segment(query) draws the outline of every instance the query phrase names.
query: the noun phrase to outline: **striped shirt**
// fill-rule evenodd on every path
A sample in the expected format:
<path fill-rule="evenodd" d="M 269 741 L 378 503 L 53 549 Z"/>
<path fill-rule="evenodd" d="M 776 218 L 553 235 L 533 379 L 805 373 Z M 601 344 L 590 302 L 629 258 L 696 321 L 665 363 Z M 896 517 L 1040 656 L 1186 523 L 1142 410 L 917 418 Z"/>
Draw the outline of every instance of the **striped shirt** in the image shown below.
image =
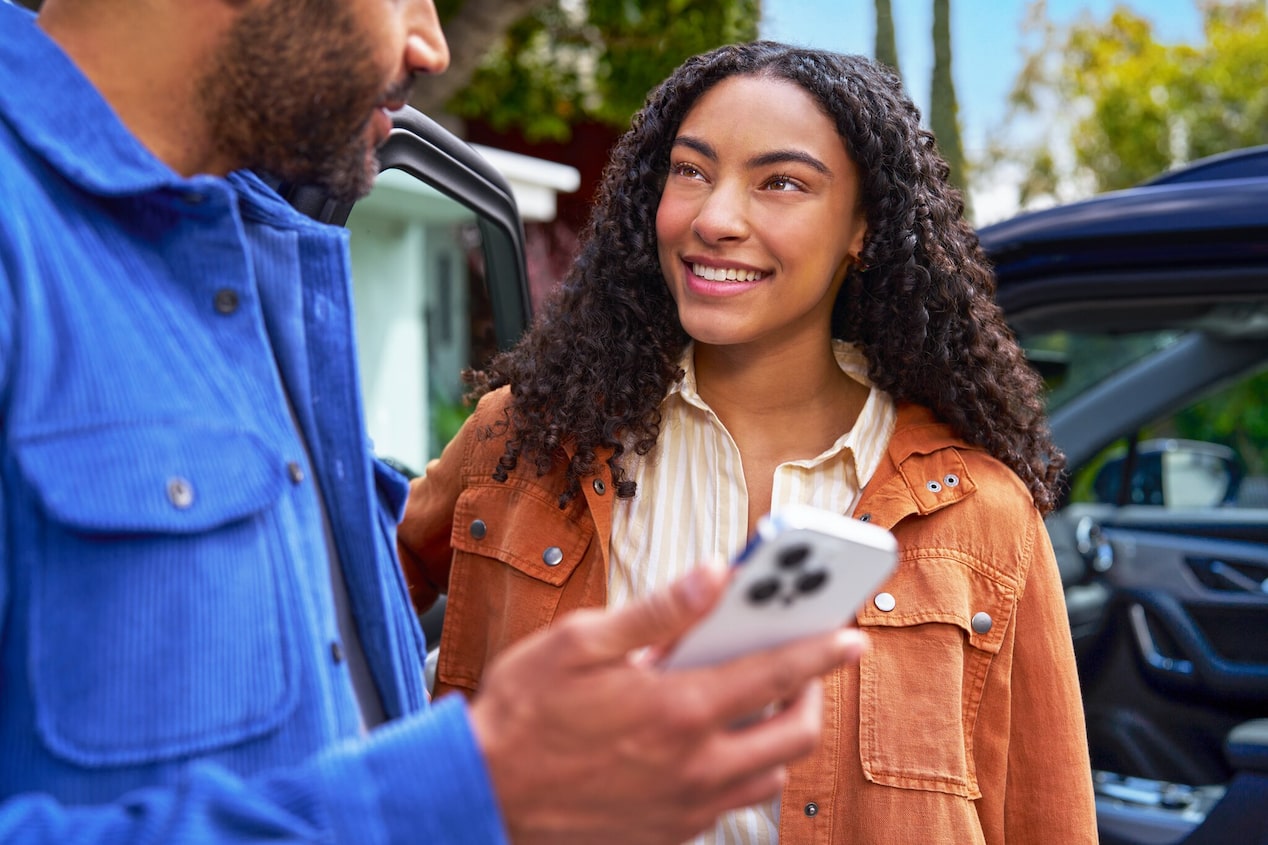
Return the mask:
<path fill-rule="evenodd" d="M 628 476 L 637 482 L 637 496 L 614 503 L 608 601 L 615 606 L 670 584 L 703 560 L 730 560 L 746 545 L 748 500 L 740 452 L 722 423 L 697 393 L 691 346 L 681 362 L 686 376 L 671 389 L 662 405 L 661 432 L 657 447 L 642 459 L 627 450 L 625 460 Z M 854 426 L 817 457 L 780 463 L 773 479 L 771 511 L 791 503 L 809 504 L 844 514 L 852 514 L 861 490 L 880 462 L 894 429 L 895 409 L 890 396 L 872 386 L 866 375 L 867 361 L 854 346 L 837 340 L 833 350 L 842 371 L 871 390 Z M 770 844 L 778 840 L 778 800 L 728 813 L 720 819 L 716 830 L 695 840 L 698 845 L 718 843 Z"/>

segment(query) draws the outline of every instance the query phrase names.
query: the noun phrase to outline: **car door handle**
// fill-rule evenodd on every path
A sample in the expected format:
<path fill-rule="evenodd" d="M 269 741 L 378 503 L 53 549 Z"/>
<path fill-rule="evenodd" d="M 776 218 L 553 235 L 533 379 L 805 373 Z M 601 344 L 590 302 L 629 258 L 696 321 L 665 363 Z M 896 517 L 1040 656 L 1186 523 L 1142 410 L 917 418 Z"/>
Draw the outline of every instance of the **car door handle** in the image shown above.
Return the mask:
<path fill-rule="evenodd" d="M 1194 666 L 1191 660 L 1170 657 L 1162 653 L 1158 648 L 1148 623 L 1146 611 L 1140 603 L 1132 603 L 1128 608 L 1131 627 L 1138 651 L 1147 664 L 1159 671 L 1183 677 L 1191 677 L 1194 672 Z"/>
<path fill-rule="evenodd" d="M 1211 573 L 1234 588 L 1253 594 L 1263 594 L 1268 593 L 1268 577 L 1261 582 L 1247 575 L 1238 569 L 1220 560 L 1212 560 L 1208 568 Z"/>

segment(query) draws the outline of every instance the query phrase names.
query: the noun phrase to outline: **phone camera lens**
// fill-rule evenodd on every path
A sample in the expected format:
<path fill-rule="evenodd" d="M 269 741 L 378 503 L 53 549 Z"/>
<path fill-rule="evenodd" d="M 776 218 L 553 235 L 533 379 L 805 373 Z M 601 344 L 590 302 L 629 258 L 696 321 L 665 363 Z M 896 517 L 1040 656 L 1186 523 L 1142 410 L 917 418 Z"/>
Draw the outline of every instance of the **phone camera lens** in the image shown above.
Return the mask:
<path fill-rule="evenodd" d="M 811 550 L 809 546 L 804 544 L 790 547 L 781 551 L 778 556 L 777 565 L 782 569 L 794 569 L 801 566 L 809 555 Z"/>
<path fill-rule="evenodd" d="M 778 579 L 772 578 L 767 578 L 755 583 L 749 588 L 748 597 L 751 603 L 759 605 L 767 603 L 779 592 L 780 586 Z"/>
<path fill-rule="evenodd" d="M 807 573 L 798 577 L 796 583 L 798 592 L 805 594 L 816 592 L 823 587 L 828 579 L 828 573 L 823 570 Z"/>

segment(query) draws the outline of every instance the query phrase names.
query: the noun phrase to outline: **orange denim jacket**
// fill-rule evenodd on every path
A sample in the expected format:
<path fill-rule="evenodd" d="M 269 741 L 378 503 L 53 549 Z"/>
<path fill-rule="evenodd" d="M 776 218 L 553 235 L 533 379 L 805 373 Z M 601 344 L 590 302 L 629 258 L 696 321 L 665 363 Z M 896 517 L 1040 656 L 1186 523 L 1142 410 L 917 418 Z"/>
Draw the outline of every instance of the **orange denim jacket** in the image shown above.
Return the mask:
<path fill-rule="evenodd" d="M 855 514 L 894 531 L 900 546 L 900 567 L 882 589 L 895 599 L 888 612 L 869 602 L 857 617 L 871 644 L 861 661 L 825 678 L 824 731 L 818 751 L 792 767 L 781 800 L 780 837 L 784 843 L 1062 843 L 1097 842 L 1092 783 L 1081 701 L 1061 583 L 1046 530 L 1023 484 L 1003 463 L 956 438 L 924 408 L 902 404 L 887 454 L 863 492 Z M 584 496 L 559 509 L 562 472 L 539 477 L 526 461 L 503 483 L 491 478 L 505 440 L 480 434 L 501 416 L 509 395 L 505 389 L 485 397 L 460 434 L 413 484 L 397 542 L 415 606 L 425 610 L 444 591 L 448 598 L 437 671 L 437 691 L 474 692 L 486 662 L 511 643 L 572 609 L 605 605 L 613 491 L 606 468 L 583 484 Z"/>

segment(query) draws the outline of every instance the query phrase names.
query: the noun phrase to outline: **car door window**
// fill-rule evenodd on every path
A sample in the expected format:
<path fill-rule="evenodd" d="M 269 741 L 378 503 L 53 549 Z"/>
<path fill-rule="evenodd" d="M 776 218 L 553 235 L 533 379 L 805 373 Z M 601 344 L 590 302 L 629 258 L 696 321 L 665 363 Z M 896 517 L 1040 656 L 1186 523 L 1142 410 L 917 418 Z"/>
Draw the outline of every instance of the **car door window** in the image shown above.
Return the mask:
<path fill-rule="evenodd" d="M 498 348 L 488 292 L 483 237 L 475 211 L 401 170 L 391 169 L 382 172 L 371 194 L 356 204 L 348 219 L 360 365 L 367 427 L 377 452 L 416 473 L 443 448 L 468 414 L 462 370 L 483 365 Z"/>

